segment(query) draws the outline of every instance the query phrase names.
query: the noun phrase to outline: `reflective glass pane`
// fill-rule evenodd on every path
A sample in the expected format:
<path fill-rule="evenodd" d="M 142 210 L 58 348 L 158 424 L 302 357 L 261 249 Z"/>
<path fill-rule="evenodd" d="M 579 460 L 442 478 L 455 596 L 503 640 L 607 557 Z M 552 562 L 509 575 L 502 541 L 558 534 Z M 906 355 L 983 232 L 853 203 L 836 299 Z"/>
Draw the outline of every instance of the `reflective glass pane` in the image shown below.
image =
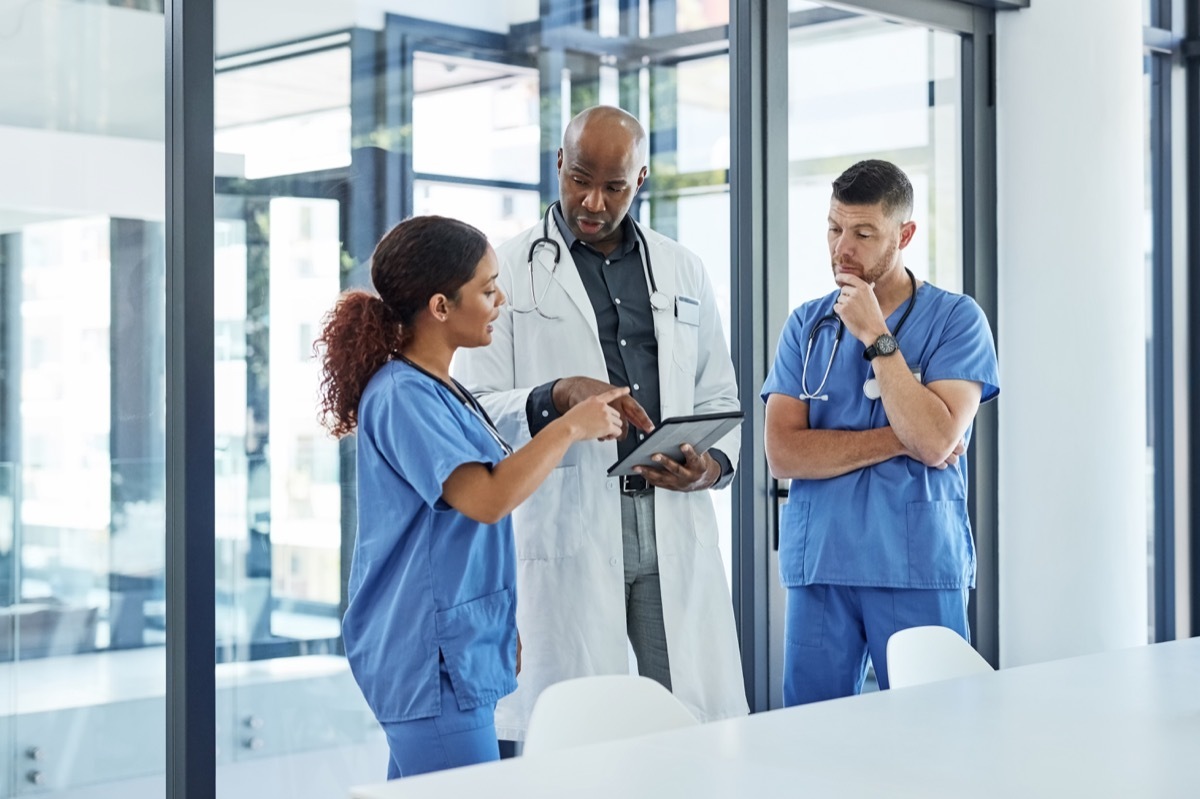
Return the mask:
<path fill-rule="evenodd" d="M 726 0 L 677 0 L 674 4 L 676 13 L 676 29 L 680 32 L 701 30 L 729 24 L 729 13 L 730 3 Z"/>
<path fill-rule="evenodd" d="M 417 180 L 414 184 L 414 215 L 434 214 L 466 219 L 486 234 L 493 245 L 499 245 L 513 237 L 527 226 L 531 218 L 536 218 L 539 210 L 539 197 L 536 191 Z"/>
<path fill-rule="evenodd" d="M 165 664 L 164 574 L 165 296 L 163 225 L 164 16 L 151 4 L 29 3 L 0 5 L 0 175 L 0 357 L 0 759 L 0 795 L 83 795 L 90 790 L 158 796 L 164 792 Z"/>
<path fill-rule="evenodd" d="M 305 29 L 273 31 L 274 7 L 267 2 L 219 3 L 216 77 L 214 142 L 217 154 L 214 278 L 216 589 L 217 784 L 220 797 L 284 794 L 302 798 L 345 794 L 347 786 L 380 778 L 387 758 L 381 735 L 353 681 L 342 653 L 340 615 L 344 605 L 344 544 L 353 534 L 353 492 L 347 505 L 344 478 L 351 453 L 317 424 L 318 363 L 312 349 L 323 315 L 342 288 L 347 274 L 347 199 L 354 172 L 355 143 L 352 137 L 355 81 L 375 82 L 375 68 L 356 73 L 354 41 L 374 41 L 375 31 L 344 32 L 352 26 L 353 5 L 330 3 L 305 20 Z M 383 139 L 368 130 L 359 145 L 374 153 Z"/>
<path fill-rule="evenodd" d="M 963 286 L 961 195 L 961 41 L 957 35 L 889 22 L 801 0 L 790 0 L 788 87 L 788 311 L 835 289 L 826 234 L 832 181 L 856 161 L 873 158 L 889 160 L 905 170 L 914 188 L 916 235 L 904 253 L 904 263 L 917 277 L 956 292 Z M 783 657 L 783 590 L 771 588 L 770 649 L 772 675 L 781 673 Z M 782 705 L 781 679 L 775 677 L 771 686 L 771 707 Z M 876 686 L 871 674 L 865 689 Z M 778 554 L 772 554 L 772 569 L 777 565 Z"/>
<path fill-rule="evenodd" d="M 527 181 L 538 171 L 539 135 L 539 100 L 537 71 L 493 62 L 417 52 L 413 60 L 413 166 L 417 173 L 448 175 L 490 180 Z"/>
<path fill-rule="evenodd" d="M 306 15 L 279 15 L 273 2 L 219 0 L 216 115 L 217 172 L 215 373 L 216 383 L 218 778 L 220 795 L 247 795 L 264 779 L 298 797 L 343 794 L 347 785 L 383 780 L 389 763 L 384 739 L 349 672 L 339 626 L 348 598 L 347 577 L 356 534 L 355 437 L 335 441 L 316 423 L 317 364 L 311 352 L 324 315 L 342 289 L 369 287 L 369 258 L 376 241 L 402 217 L 438 213 L 469 221 L 499 245 L 537 222 L 558 191 L 554 160 L 563 127 L 574 112 L 597 101 L 622 104 L 653 125 L 650 180 L 636 209 L 640 219 L 700 254 L 712 279 L 722 317 L 729 320 L 729 131 L 727 2 L 564 2 L 553 18 L 541 19 L 538 2 L 466 2 L 373 15 L 350 3 L 326 3 Z M 623 36 L 665 42 L 658 62 L 630 54 Z M 727 564 L 730 538 L 728 491 L 716 497 Z M 700 46 L 671 38 L 677 33 L 704 30 Z"/>
<path fill-rule="evenodd" d="M 956 292 L 962 289 L 962 274 L 959 38 L 952 34 L 892 24 L 866 17 L 854 17 L 835 22 L 820 22 L 791 29 L 789 55 L 789 261 L 789 307 L 833 290 L 825 232 L 832 180 L 854 161 L 880 157 L 898 164 L 908 175 L 914 187 L 917 234 L 905 252 L 905 263 L 919 278 Z M 839 63 L 838 81 L 828 80 L 829 63 Z"/>

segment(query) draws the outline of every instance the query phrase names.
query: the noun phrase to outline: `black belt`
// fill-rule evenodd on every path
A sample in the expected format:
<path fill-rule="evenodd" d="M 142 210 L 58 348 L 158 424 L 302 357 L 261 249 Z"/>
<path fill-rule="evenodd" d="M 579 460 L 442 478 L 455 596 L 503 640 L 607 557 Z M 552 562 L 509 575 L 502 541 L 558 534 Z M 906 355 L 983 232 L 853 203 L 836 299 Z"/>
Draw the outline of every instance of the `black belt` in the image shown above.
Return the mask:
<path fill-rule="evenodd" d="M 623 495 L 630 496 L 635 496 L 647 493 L 653 490 L 653 486 L 649 484 L 643 475 L 626 475 L 620 477 L 620 490 Z"/>

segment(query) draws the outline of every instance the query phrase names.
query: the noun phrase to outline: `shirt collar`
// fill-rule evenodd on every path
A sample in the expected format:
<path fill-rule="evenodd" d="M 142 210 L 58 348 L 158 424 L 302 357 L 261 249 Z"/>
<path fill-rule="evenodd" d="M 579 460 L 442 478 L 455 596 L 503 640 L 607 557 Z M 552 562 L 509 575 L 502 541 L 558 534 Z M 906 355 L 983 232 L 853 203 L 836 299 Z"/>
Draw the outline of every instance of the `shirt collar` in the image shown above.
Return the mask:
<path fill-rule="evenodd" d="M 622 241 L 609 257 L 620 258 L 632 251 L 636 245 L 636 232 L 633 221 L 627 212 L 621 223 Z M 581 242 L 576 238 L 566 222 L 560 203 L 555 203 L 553 207 L 553 218 L 568 250 L 572 250 L 577 243 L 598 252 L 585 242 Z"/>

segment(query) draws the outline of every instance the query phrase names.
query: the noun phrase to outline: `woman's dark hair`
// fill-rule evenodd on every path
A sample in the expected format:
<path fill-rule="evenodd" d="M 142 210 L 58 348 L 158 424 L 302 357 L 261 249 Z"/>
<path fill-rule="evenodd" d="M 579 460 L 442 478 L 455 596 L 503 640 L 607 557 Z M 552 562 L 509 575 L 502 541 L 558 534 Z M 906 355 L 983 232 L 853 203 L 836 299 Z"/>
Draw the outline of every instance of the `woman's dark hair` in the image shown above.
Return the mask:
<path fill-rule="evenodd" d="M 411 325 L 433 295 L 440 293 L 457 302 L 462 286 L 471 280 L 489 245 L 483 233 L 469 224 L 441 216 L 421 216 L 402 221 L 387 233 L 376 246 L 371 261 L 371 277 L 377 294 L 355 289 L 342 294 L 324 318 L 322 332 L 313 345 L 315 353 L 322 359 L 319 407 L 321 422 L 338 438 L 356 430 L 358 405 L 369 379 L 411 338 Z"/>
<path fill-rule="evenodd" d="M 841 203 L 849 205 L 871 205 L 882 203 L 884 212 L 903 222 L 910 218 L 913 208 L 913 188 L 906 174 L 894 164 L 882 160 L 873 159 L 857 162 L 840 175 L 833 183 L 833 198 Z"/>

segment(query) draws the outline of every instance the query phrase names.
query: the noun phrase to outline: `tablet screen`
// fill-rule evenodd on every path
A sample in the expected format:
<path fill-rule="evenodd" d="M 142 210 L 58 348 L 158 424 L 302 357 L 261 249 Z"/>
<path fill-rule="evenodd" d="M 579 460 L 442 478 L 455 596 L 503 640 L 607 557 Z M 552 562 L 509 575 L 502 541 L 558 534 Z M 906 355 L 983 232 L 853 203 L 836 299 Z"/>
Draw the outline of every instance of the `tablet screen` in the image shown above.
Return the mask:
<path fill-rule="evenodd" d="M 608 476 L 632 475 L 634 466 L 649 466 L 658 468 L 651 458 L 655 454 L 660 453 L 683 463 L 682 445 L 689 444 L 701 455 L 713 444 L 741 422 L 744 415 L 742 411 L 719 413 L 674 417 L 662 421 L 655 429 L 635 450 L 608 469 Z"/>

